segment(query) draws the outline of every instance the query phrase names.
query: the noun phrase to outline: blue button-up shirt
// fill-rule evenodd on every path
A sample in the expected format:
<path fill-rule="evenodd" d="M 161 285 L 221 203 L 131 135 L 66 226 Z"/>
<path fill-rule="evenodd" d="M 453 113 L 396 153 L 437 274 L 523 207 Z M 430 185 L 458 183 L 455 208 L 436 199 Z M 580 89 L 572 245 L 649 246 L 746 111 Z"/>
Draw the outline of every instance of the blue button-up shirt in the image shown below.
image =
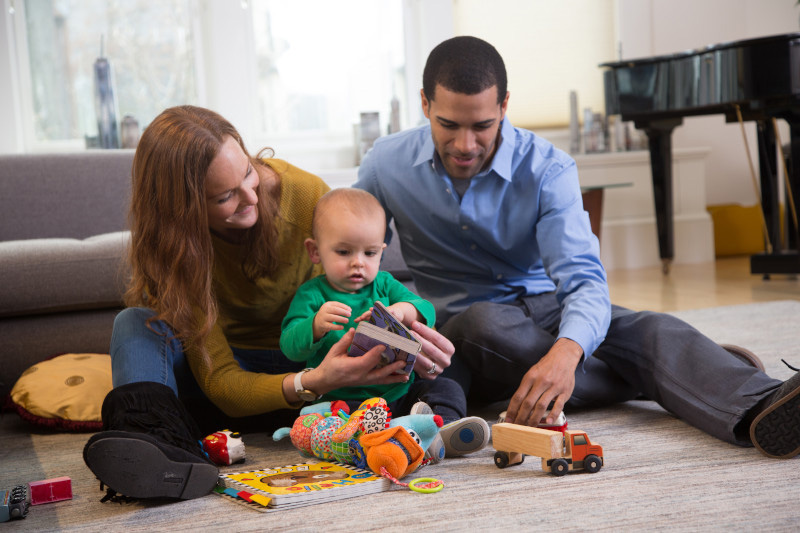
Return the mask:
<path fill-rule="evenodd" d="M 588 215 L 583 209 L 576 165 L 572 158 L 532 132 L 515 128 L 506 117 L 501 124 L 501 137 L 490 167 L 473 177 L 464 197 L 460 199 L 435 150 L 429 124 L 378 139 L 363 160 L 355 186 L 367 190 L 377 197 L 385 209 L 390 221 L 393 217 L 400 239 L 402 252 L 420 295 L 434 303 L 439 325 L 477 301 L 509 303 L 523 296 L 555 291 L 562 313 L 558 336 L 575 340 L 589 357 L 604 338 L 610 322 L 610 304 L 605 271 L 599 259 L 599 242 L 591 231 Z"/>

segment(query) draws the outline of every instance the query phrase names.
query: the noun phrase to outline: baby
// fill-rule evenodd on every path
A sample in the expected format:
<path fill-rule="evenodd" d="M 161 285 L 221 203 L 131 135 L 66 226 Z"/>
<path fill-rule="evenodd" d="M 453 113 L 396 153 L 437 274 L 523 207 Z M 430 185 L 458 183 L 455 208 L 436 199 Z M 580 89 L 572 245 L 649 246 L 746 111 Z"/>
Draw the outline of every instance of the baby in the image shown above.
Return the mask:
<path fill-rule="evenodd" d="M 381 301 L 398 320 L 408 327 L 416 320 L 431 326 L 435 323 L 435 311 L 431 303 L 415 294 L 386 272 L 379 270 L 382 253 L 385 247 L 386 218 L 382 206 L 370 193 L 359 189 L 341 188 L 330 191 L 320 199 L 314 211 L 312 228 L 313 238 L 306 239 L 305 244 L 312 262 L 322 264 L 325 274 L 308 281 L 299 288 L 282 323 L 281 350 L 292 361 L 305 361 L 308 367 L 316 367 L 324 358 L 330 347 L 358 322 L 369 318 L 374 301 Z M 387 385 L 357 386 L 337 389 L 323 396 L 322 401 L 345 400 L 353 411 L 366 399 L 378 396 L 386 400 L 394 417 L 415 413 L 432 412 L 441 416 L 445 424 L 440 433 L 446 440 L 437 439 L 428 451 L 434 460 L 440 460 L 446 451 L 448 456 L 469 453 L 483 448 L 488 441 L 488 426 L 482 418 L 466 417 L 466 399 L 462 388 L 452 380 L 439 376 L 434 379 L 416 379 L 413 371 L 406 381 Z"/>

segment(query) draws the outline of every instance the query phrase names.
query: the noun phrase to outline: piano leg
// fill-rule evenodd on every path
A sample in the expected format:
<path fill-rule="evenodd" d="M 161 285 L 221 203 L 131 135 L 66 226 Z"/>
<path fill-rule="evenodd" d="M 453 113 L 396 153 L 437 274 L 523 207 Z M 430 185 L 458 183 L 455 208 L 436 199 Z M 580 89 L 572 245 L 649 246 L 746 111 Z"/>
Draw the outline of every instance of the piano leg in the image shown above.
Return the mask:
<path fill-rule="evenodd" d="M 759 168 L 761 175 L 761 185 L 762 203 L 768 232 L 772 246 L 772 253 L 757 254 L 751 257 L 751 274 L 763 274 L 766 280 L 770 274 L 793 274 L 800 273 L 800 256 L 797 249 L 797 241 L 792 219 L 788 212 L 789 206 L 787 201 L 784 207 L 787 211 L 787 216 L 781 217 L 780 212 L 779 192 L 781 184 L 779 183 L 776 159 L 776 138 L 771 122 L 758 120 Z M 785 118 L 789 122 L 791 133 L 791 140 L 792 167 L 789 179 L 796 204 L 798 197 L 797 187 L 800 183 L 800 166 L 795 163 L 795 157 L 800 158 L 800 119 L 791 115 Z M 787 246 L 781 236 L 781 218 L 783 218 L 785 229 L 789 237 Z"/>
<path fill-rule="evenodd" d="M 771 123 L 763 120 L 756 121 L 759 159 L 759 169 L 762 207 L 764 214 L 767 230 L 773 253 L 779 254 L 783 249 L 783 241 L 781 235 L 780 201 L 779 196 L 780 185 L 778 179 L 775 154 L 776 150 L 776 140 Z"/>
<path fill-rule="evenodd" d="M 682 123 L 682 118 L 677 118 L 643 124 L 636 123 L 636 127 L 644 130 L 648 138 L 658 239 L 663 274 L 667 274 L 674 255 L 673 195 L 672 180 L 672 172 L 671 135 L 674 128 Z"/>
<path fill-rule="evenodd" d="M 790 162 L 786 162 L 790 186 L 795 210 L 800 209 L 800 113 L 794 112 L 783 117 L 790 126 L 790 140 L 788 153 L 784 150 L 783 156 L 790 156 Z M 795 223 L 795 219 L 790 210 L 791 204 L 787 201 L 786 205 L 787 213 L 786 221 L 788 230 L 788 247 L 800 251 L 800 228 Z M 787 195 L 790 193 L 787 189 Z"/>

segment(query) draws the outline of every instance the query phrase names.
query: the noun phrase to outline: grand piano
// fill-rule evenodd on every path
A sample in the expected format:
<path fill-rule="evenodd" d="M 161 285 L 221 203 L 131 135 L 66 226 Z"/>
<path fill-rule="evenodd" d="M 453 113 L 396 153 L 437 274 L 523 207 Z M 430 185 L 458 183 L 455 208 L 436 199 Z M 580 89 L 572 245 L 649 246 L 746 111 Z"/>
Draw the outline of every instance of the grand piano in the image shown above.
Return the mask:
<path fill-rule="evenodd" d="M 773 119 L 784 119 L 790 126 L 790 148 L 786 156 L 791 162 L 800 162 L 800 32 L 718 44 L 686 52 L 640 59 L 603 63 L 606 107 L 607 116 L 618 115 L 646 133 L 649 146 L 660 254 L 665 274 L 674 255 L 671 135 L 687 116 L 724 114 L 727 122 L 756 121 L 761 198 L 766 224 L 765 252 L 751 257 L 751 272 L 755 274 L 784 274 L 800 272 L 799 234 L 791 219 L 786 220 L 787 239 L 781 239 L 777 150 Z M 800 207 L 800 164 L 789 165 L 788 179 L 795 205 Z M 744 144 L 730 149 L 744 150 Z"/>

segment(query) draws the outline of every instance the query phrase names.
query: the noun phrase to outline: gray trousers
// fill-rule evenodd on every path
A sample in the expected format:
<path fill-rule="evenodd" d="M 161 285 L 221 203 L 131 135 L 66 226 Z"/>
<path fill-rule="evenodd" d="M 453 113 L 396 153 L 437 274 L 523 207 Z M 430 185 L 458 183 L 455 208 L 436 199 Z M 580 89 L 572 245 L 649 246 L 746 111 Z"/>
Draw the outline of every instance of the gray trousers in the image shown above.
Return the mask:
<path fill-rule="evenodd" d="M 745 446 L 751 445 L 747 424 L 740 424 L 748 411 L 778 388 L 782 383 L 741 361 L 687 323 L 664 313 L 638 312 L 612 305 L 611 323 L 605 340 L 576 370 L 574 391 L 566 406 L 576 408 L 594 407 L 627 401 L 643 396 L 656 402 L 669 412 L 711 435 L 728 442 Z M 555 341 L 560 319 L 560 308 L 552 292 L 520 299 L 513 305 L 480 302 L 448 320 L 439 331 L 454 343 L 456 350 L 451 365 L 443 374 L 461 384 L 471 399 L 494 401 L 509 399 L 518 386 L 524 373 L 545 355 Z"/>

